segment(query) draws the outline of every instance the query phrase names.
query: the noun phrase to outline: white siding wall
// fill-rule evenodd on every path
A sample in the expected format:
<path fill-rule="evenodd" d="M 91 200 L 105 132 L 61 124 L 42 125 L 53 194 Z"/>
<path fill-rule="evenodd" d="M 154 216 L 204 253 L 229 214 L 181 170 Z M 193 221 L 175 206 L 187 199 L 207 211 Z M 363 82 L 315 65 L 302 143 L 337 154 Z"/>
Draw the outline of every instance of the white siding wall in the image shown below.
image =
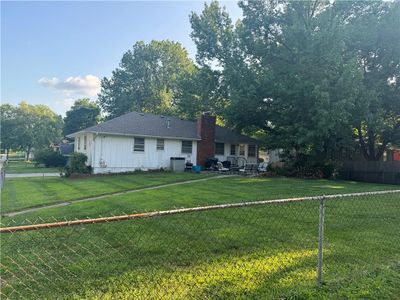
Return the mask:
<path fill-rule="evenodd" d="M 235 145 L 236 153 L 236 157 L 241 156 L 239 157 L 243 157 L 246 159 L 248 163 L 257 163 L 257 158 L 255 157 L 248 157 L 248 144 L 245 144 L 245 155 L 239 155 L 239 145 Z M 229 155 L 230 156 L 230 150 L 231 144 L 227 143 L 225 143 L 224 146 L 224 155 L 215 155 L 216 159 L 217 157 L 219 161 L 225 161 Z"/>
<path fill-rule="evenodd" d="M 92 165 L 92 160 L 94 152 L 94 135 L 90 133 L 85 133 L 87 134 L 80 134 L 75 137 L 74 150 L 76 152 L 84 153 L 88 158 L 87 163 L 87 165 Z M 86 148 L 85 150 L 84 143 L 85 135 L 87 140 L 86 144 Z M 79 145 L 79 137 L 80 139 L 80 148 Z"/>
<path fill-rule="evenodd" d="M 87 164 L 93 166 L 93 173 L 112 173 L 132 171 L 142 168 L 149 169 L 169 168 L 170 164 L 170 157 L 182 157 L 196 165 L 197 149 L 197 142 L 193 140 L 192 154 L 181 153 L 182 144 L 181 140 L 164 139 L 164 150 L 156 150 L 156 138 L 145 138 L 145 152 L 136 152 L 133 150 L 134 146 L 134 137 L 129 137 L 105 135 L 96 135 L 89 133 L 85 134 L 80 134 L 75 137 L 74 151 L 87 154 L 88 159 Z M 231 143 L 224 143 L 224 155 L 214 155 L 220 161 L 225 161 L 230 154 Z M 248 145 L 246 144 L 244 157 L 248 163 L 257 163 L 257 157 L 248 157 Z M 84 148 L 84 136 L 87 135 L 87 140 L 86 151 Z M 236 156 L 239 156 L 239 145 L 236 145 Z M 80 149 L 78 149 L 78 141 L 80 137 Z"/>
<path fill-rule="evenodd" d="M 93 153 L 91 164 L 94 173 L 110 173 L 133 171 L 140 168 L 150 169 L 169 168 L 170 164 L 170 157 L 182 157 L 196 165 L 197 142 L 193 140 L 192 154 L 181 153 L 182 144 L 182 140 L 176 140 L 164 139 L 164 150 L 156 150 L 156 138 L 145 138 L 145 152 L 138 152 L 134 151 L 134 137 L 109 136 L 99 135 L 94 138 L 92 145 Z"/>

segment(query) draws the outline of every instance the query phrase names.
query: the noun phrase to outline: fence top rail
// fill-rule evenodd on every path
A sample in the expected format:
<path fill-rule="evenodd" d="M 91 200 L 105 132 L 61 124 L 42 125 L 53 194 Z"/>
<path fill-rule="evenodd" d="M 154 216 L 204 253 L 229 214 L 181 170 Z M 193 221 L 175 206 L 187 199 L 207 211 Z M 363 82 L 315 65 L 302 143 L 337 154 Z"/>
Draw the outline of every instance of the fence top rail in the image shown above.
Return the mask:
<path fill-rule="evenodd" d="M 389 194 L 400 193 L 400 189 L 396 190 L 389 190 L 370 192 L 365 192 L 341 194 L 324 195 L 279 199 L 243 202 L 205 206 L 188 208 L 184 208 L 161 211 L 147 212 L 107 217 L 92 218 L 76 220 L 47 223 L 27 225 L 7 227 L 0 228 L 0 234 L 24 231 L 28 231 L 60 227 L 64 227 L 89 224 L 113 222 L 118 221 L 138 219 L 169 215 L 203 211 L 242 207 L 279 204 L 298 202 L 322 200 L 332 200 L 338 198 L 345 198 L 365 196 Z"/>

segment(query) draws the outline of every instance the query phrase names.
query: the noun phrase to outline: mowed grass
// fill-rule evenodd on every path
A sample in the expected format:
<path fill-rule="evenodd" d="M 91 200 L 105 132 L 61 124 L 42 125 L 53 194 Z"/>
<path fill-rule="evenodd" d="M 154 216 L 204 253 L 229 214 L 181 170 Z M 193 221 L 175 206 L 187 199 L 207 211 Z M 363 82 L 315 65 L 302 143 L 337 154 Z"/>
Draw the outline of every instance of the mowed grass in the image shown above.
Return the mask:
<path fill-rule="evenodd" d="M 340 181 L 320 180 L 308 180 L 285 178 L 250 178 L 238 176 L 220 179 L 215 178 L 205 181 L 189 183 L 184 185 L 167 187 L 159 189 L 106 197 L 102 199 L 85 202 L 74 202 L 67 206 L 42 209 L 13 217 L 13 224 L 22 224 L 25 219 L 32 220 L 39 219 L 53 221 L 58 220 L 117 215 L 130 213 L 217 204 L 274 199 L 330 194 L 374 191 L 390 189 L 397 189 L 397 186 Z M 53 203 L 61 200 L 74 199 L 92 194 L 99 194 L 109 191 L 111 186 L 115 191 L 127 188 L 137 188 L 191 178 L 202 178 L 195 174 L 153 173 L 155 174 L 136 174 L 127 176 L 103 177 L 75 181 L 61 178 L 30 179 L 25 182 L 18 180 L 7 182 L 2 201 L 15 209 L 16 205 L 21 201 L 20 207 L 32 205 L 35 200 L 35 204 L 48 203 Z M 3 224 L 10 222 L 10 218 L 4 217 Z"/>
<path fill-rule="evenodd" d="M 206 174 L 160 172 L 140 173 L 125 175 L 97 176 L 81 179 L 73 179 L 53 177 L 10 178 L 6 179 L 4 187 L 1 192 L 1 209 L 2 213 L 20 210 L 33 207 L 57 203 L 106 194 L 135 189 L 160 185 L 164 184 L 204 178 L 211 176 Z"/>
<path fill-rule="evenodd" d="M 8 164 L 5 167 L 6 174 L 11 174 L 32 173 L 58 173 L 62 171 L 62 168 L 49 167 L 49 168 L 38 166 L 36 166 L 34 162 L 29 161 L 17 160 L 9 160 Z"/>
<path fill-rule="evenodd" d="M 318 221 L 319 201 L 257 207 L 249 207 L 192 213 L 110 223 L 87 225 L 1 235 L 2 249 L 2 293 L 14 299 L 24 298 L 31 299 L 397 299 L 400 294 L 400 194 L 341 199 L 326 202 L 325 218 L 324 285 L 315 287 L 318 238 Z M 263 181 L 245 179 L 239 190 L 243 190 L 248 183 L 252 188 Z M 323 183 L 311 180 L 308 191 L 317 192 Z M 293 186 L 292 195 L 304 195 L 294 188 L 300 182 L 288 180 Z M 271 192 L 278 192 L 276 182 L 272 181 Z M 205 191 L 216 187 L 204 186 Z M 232 181 L 239 185 L 241 181 Z"/>

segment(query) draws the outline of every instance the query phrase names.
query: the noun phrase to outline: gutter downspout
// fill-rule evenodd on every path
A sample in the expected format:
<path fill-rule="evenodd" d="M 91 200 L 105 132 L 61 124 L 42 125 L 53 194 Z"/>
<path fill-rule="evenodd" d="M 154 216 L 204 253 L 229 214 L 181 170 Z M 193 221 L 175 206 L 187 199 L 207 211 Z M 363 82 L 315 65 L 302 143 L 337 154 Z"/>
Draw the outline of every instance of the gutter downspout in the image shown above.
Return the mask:
<path fill-rule="evenodd" d="M 96 150 L 95 152 L 96 146 L 95 148 L 96 143 L 96 139 L 98 135 L 98 133 L 95 133 L 93 137 L 93 156 L 92 163 L 93 173 L 95 173 L 96 164 L 97 160 L 96 157 Z"/>

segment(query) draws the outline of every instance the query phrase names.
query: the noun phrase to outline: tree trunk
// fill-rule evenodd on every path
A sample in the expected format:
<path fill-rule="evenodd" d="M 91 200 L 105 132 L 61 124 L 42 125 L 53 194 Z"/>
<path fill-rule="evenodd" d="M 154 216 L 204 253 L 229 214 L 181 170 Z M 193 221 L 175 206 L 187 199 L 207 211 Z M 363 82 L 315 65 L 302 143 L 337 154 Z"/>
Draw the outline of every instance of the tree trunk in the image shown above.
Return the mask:
<path fill-rule="evenodd" d="M 367 161 L 379 161 L 383 155 L 387 145 L 387 141 L 383 141 L 381 146 L 376 149 L 375 146 L 376 136 L 373 131 L 373 130 L 368 129 L 367 133 L 368 137 L 368 141 L 366 143 L 363 136 L 362 137 L 362 133 L 361 126 L 357 128 L 358 133 L 360 148 L 361 146 L 361 151 L 364 157 Z"/>
<path fill-rule="evenodd" d="M 29 161 L 29 158 L 31 150 L 31 146 L 29 146 L 27 147 L 26 156 L 26 161 Z"/>
<path fill-rule="evenodd" d="M 10 149 L 8 147 L 6 150 L 6 158 L 7 162 L 9 158 L 9 153 Z"/>

